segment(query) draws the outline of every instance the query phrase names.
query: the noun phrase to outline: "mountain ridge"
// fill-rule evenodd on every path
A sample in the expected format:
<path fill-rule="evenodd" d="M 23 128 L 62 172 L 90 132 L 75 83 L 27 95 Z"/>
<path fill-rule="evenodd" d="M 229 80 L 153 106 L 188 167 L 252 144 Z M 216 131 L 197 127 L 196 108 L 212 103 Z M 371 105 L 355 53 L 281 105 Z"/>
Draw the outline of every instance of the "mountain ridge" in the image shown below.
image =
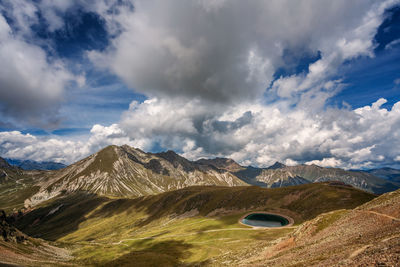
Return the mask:
<path fill-rule="evenodd" d="M 60 194 L 82 190 L 105 196 L 120 197 L 135 197 L 159 193 L 194 185 L 223 185 L 234 186 L 246 184 L 234 175 L 228 172 L 191 162 L 172 151 L 154 154 L 145 152 L 125 145 L 126 146 L 109 146 L 92 155 L 61 170 L 47 172 L 44 179 L 40 182 L 41 190 L 25 202 L 25 206 L 35 205 Z"/>
<path fill-rule="evenodd" d="M 361 171 L 357 172 L 334 168 L 326 168 L 315 165 L 307 165 L 287 166 L 278 162 L 266 168 L 249 167 L 241 166 L 232 159 L 226 158 L 202 159 L 191 161 L 170 150 L 165 152 L 155 153 L 147 153 L 141 150 L 127 145 L 119 146 L 108 146 L 89 156 L 62 169 L 46 171 L 25 171 L 5 163 L 6 168 L 0 168 L 0 181 L 7 180 L 9 185 L 2 187 L 9 191 L 14 185 L 19 190 L 25 190 L 26 199 L 22 202 L 10 201 L 11 193 L 4 194 L 4 199 L 10 203 L 10 207 L 28 206 L 34 206 L 53 197 L 78 191 L 84 191 L 110 197 L 136 197 L 150 195 L 178 189 L 190 186 L 203 185 L 238 186 L 243 185 L 253 185 L 270 188 L 291 186 L 324 181 L 339 181 L 367 191 L 379 194 L 397 189 L 399 184 L 375 176 L 367 172 Z"/>

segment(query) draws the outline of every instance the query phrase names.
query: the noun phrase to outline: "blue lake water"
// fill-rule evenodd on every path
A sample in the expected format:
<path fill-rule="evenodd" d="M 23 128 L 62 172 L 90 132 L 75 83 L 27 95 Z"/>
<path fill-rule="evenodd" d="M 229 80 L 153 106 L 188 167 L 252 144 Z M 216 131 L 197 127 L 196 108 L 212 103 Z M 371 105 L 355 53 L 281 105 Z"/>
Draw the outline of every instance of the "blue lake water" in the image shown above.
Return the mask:
<path fill-rule="evenodd" d="M 289 221 L 285 218 L 281 216 L 272 214 L 260 213 L 254 213 L 247 215 L 243 220 L 242 218 L 242 223 L 247 225 L 261 227 L 281 227 L 289 224 Z"/>

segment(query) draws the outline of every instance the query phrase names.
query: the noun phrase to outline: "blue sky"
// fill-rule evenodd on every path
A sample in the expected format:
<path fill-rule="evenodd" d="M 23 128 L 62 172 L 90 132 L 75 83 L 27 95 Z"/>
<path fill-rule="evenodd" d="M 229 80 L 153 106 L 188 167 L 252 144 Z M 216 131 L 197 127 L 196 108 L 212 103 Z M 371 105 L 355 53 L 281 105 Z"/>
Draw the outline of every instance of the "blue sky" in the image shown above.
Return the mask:
<path fill-rule="evenodd" d="M 101 1 L 94 3 L 75 0 L 53 3 L 49 1 L 1 1 L 0 40 L 0 58 L 12 67 L 0 74 L 0 145 L 0 156 L 72 162 L 108 144 L 128 144 L 152 151 L 173 149 L 190 158 L 221 156 L 232 157 L 242 163 L 265 166 L 278 160 L 291 164 L 313 162 L 321 165 L 354 168 L 365 168 L 379 166 L 399 166 L 400 156 L 393 150 L 383 152 L 390 145 L 377 140 L 383 137 L 389 140 L 397 138 L 388 132 L 375 135 L 375 139 L 368 136 L 358 136 L 356 132 L 369 127 L 358 116 L 367 116 L 370 128 L 375 126 L 375 114 L 366 114 L 379 99 L 385 99 L 374 106 L 393 131 L 399 124 L 393 112 L 385 116 L 400 99 L 400 5 L 395 1 L 357 1 L 353 3 L 321 1 L 282 2 L 274 4 L 263 1 L 245 4 L 238 1 L 202 1 L 178 5 L 178 1 Z M 316 135 L 318 140 L 311 144 L 306 139 L 307 135 Z M 33 139 L 38 145 L 34 152 L 28 149 Z M 314 9 L 301 16 L 301 9 L 308 10 L 311 5 Z M 43 153 L 47 147 L 56 152 Z M 342 133 L 347 139 L 343 140 L 338 137 Z M 358 127 L 345 126 L 353 123 Z"/>

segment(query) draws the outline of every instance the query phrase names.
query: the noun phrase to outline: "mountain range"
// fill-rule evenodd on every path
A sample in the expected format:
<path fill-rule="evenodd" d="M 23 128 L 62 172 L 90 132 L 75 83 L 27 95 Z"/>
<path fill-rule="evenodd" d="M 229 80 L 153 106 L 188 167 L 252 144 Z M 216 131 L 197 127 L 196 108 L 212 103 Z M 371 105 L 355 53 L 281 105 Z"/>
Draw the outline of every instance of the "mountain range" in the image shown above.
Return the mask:
<path fill-rule="evenodd" d="M 40 162 L 31 160 L 27 160 L 13 159 L 5 158 L 5 159 L 10 165 L 18 167 L 24 170 L 56 170 L 61 169 L 66 167 L 68 165 L 61 163 L 49 161 L 42 161 Z"/>
<path fill-rule="evenodd" d="M 224 158 L 188 160 L 172 151 L 157 153 L 147 153 L 139 149 L 125 146 L 109 146 L 90 156 L 59 170 L 24 170 L 0 158 L 0 209 L 4 210 L 0 214 L 0 264 L 24 266 L 269 266 L 303 266 L 307 265 L 328 266 L 355 266 L 359 264 L 392 265 L 398 262 L 400 189 L 394 192 L 384 193 L 398 189 L 397 176 L 398 170 L 385 168 L 366 171 L 349 171 L 337 168 L 325 168 L 314 165 L 287 166 L 278 162 L 267 168 L 242 166 L 231 159 Z M 239 222 L 250 212 L 265 212 L 284 215 L 293 219 L 293 226 L 266 229 L 246 226 Z"/>
<path fill-rule="evenodd" d="M 42 171 L 38 170 L 26 170 L 10 165 L 3 158 L 0 162 L 0 180 L 9 181 L 0 185 L 0 187 L 6 188 L 7 184 L 15 190 L 26 190 L 24 206 L 33 206 L 57 196 L 68 193 L 80 191 L 85 191 L 108 197 L 136 197 L 155 194 L 196 185 L 237 186 L 248 185 L 253 185 L 270 188 L 291 186 L 326 181 L 339 181 L 363 190 L 377 194 L 381 194 L 399 188 L 398 174 L 400 171 L 393 169 L 377 169 L 369 171 L 348 171 L 337 168 L 326 168 L 315 165 L 307 165 L 287 166 L 278 162 L 267 168 L 260 168 L 249 166 L 241 166 L 233 160 L 226 158 L 202 159 L 195 161 L 188 160 L 172 151 L 157 153 L 146 153 L 139 149 L 125 145 L 121 146 L 109 146 L 92 155 L 62 169 Z M 5 191 L 4 198 L 12 197 L 7 194 L 15 191 Z M 23 204 L 14 202 L 11 206 L 15 207 Z"/>

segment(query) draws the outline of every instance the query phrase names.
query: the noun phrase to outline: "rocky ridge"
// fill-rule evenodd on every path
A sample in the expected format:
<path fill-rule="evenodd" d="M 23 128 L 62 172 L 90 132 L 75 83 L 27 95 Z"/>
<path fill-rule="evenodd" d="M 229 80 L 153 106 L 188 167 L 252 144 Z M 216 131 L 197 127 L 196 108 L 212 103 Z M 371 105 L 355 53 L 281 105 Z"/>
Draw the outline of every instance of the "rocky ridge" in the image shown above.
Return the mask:
<path fill-rule="evenodd" d="M 109 146 L 94 154 L 63 169 L 56 171 L 46 172 L 43 179 L 38 183 L 40 190 L 25 202 L 26 206 L 34 205 L 64 193 L 80 191 L 85 191 L 104 196 L 123 197 L 135 197 L 159 193 L 195 185 L 219 185 L 230 186 L 247 185 L 233 174 L 227 171 L 216 168 L 212 166 L 189 161 L 172 151 L 155 154 L 151 153 L 146 153 L 140 150 L 125 145 L 120 147 L 116 146 Z"/>

